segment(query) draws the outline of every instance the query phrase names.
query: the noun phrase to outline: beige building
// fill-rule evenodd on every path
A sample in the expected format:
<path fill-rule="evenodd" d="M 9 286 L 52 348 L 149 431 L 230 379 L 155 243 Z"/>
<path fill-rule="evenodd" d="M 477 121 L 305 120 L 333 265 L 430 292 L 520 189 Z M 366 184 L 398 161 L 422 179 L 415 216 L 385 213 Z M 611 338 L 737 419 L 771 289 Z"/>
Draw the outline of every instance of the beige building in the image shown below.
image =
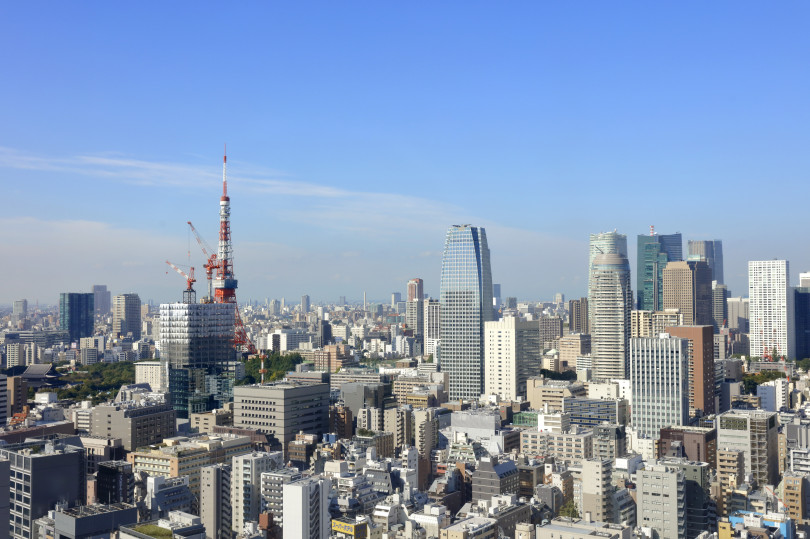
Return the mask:
<path fill-rule="evenodd" d="M 91 415 L 91 422 L 90 435 L 95 436 L 113 438 L 121 438 L 125 451 L 133 451 L 140 447 L 161 442 L 165 438 L 174 436 L 176 413 L 172 406 L 161 401 L 149 401 L 129 402 L 100 405 L 93 408 Z"/>
<path fill-rule="evenodd" d="M 634 535 L 631 527 L 618 524 L 607 523 L 600 521 L 581 519 L 574 519 L 566 517 L 556 517 L 548 523 L 537 527 L 536 539 L 583 539 L 589 537 L 597 537 L 601 539 L 631 539 Z"/>
<path fill-rule="evenodd" d="M 615 489 L 611 483 L 613 459 L 590 458 L 582 461 L 582 476 L 583 480 L 581 484 L 582 506 L 582 514 L 590 513 L 592 519 L 605 522 L 612 519 L 612 509 L 611 500 Z"/>
<path fill-rule="evenodd" d="M 514 317 L 506 317 L 501 320 L 485 322 L 484 327 L 484 394 L 489 395 L 497 395 L 503 400 L 515 400 L 526 397 L 526 385 L 529 378 L 540 375 L 543 364 L 541 333 L 538 328 L 538 322 L 521 321 Z M 561 324 L 557 317 L 556 321 Z"/>
<path fill-rule="evenodd" d="M 233 426 L 233 414 L 232 403 L 229 403 L 227 409 L 218 409 L 202 413 L 194 413 L 190 414 L 190 424 L 192 431 L 200 433 L 213 433 L 213 426 Z"/>
<path fill-rule="evenodd" d="M 561 461 L 565 461 L 571 464 L 578 464 L 593 456 L 593 438 L 592 431 L 557 433 L 558 432 L 541 432 L 530 428 L 521 432 L 520 443 L 521 452 L 530 456 L 552 456 Z"/>
<path fill-rule="evenodd" d="M 564 370 L 575 370 L 577 365 L 577 357 L 586 355 L 591 353 L 591 339 L 589 334 L 581 333 L 574 333 L 562 337 L 559 341 L 559 358 L 560 368 Z"/>
<path fill-rule="evenodd" d="M 200 497 L 200 472 L 202 467 L 220 463 L 230 463 L 233 457 L 250 453 L 252 449 L 252 441 L 248 436 L 220 435 L 216 436 L 193 438 L 180 437 L 168 438 L 161 444 L 143 448 L 127 455 L 127 461 L 133 464 L 133 472 L 145 472 L 150 476 L 158 476 L 167 478 L 188 476 L 189 486 L 198 501 Z"/>
<path fill-rule="evenodd" d="M 673 309 L 666 309 L 662 311 L 653 311 L 637 310 L 631 311 L 631 338 L 639 338 L 643 337 L 652 338 L 657 338 L 659 334 L 666 332 L 667 327 L 683 325 L 683 316 L 678 308 Z"/>
<path fill-rule="evenodd" d="M 550 380 L 543 378 L 532 378 L 527 381 L 527 399 L 532 409 L 539 410 L 543 410 L 547 403 L 549 411 L 563 411 L 563 400 L 567 397 L 584 397 L 586 394 L 586 388 L 582 383 L 576 382 L 560 381 Z"/>
<path fill-rule="evenodd" d="M 683 325 L 712 325 L 713 321 L 712 310 L 712 290 L 711 285 L 712 277 L 711 270 L 706 262 L 698 261 L 675 261 L 667 264 L 663 271 L 663 309 L 679 309 L 683 316 Z"/>

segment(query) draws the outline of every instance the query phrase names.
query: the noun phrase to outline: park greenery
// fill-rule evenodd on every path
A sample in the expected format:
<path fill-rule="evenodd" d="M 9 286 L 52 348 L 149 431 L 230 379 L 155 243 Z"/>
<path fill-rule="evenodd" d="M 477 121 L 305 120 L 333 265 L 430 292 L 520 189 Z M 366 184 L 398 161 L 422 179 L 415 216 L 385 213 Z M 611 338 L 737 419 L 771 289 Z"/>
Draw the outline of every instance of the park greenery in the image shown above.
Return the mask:
<path fill-rule="evenodd" d="M 114 363 L 98 363 L 87 366 L 63 376 L 59 379 L 66 385 L 58 391 L 56 396 L 60 399 L 69 399 L 78 401 L 87 400 L 92 400 L 94 404 L 104 401 L 115 395 L 122 385 L 133 384 L 135 380 L 135 364 L 131 362 L 118 362 Z"/>
<path fill-rule="evenodd" d="M 785 378 L 785 373 L 781 371 L 768 370 L 755 373 L 747 373 L 743 375 L 743 389 L 746 394 L 756 394 L 757 386 L 763 383 L 781 378 Z"/>
<path fill-rule="evenodd" d="M 273 381 L 281 379 L 290 371 L 294 370 L 296 365 L 302 363 L 303 359 L 299 353 L 293 353 L 282 355 L 277 352 L 273 352 L 265 356 L 265 381 Z M 245 364 L 245 378 L 236 383 L 239 385 L 246 385 L 260 382 L 261 378 L 261 358 L 257 355 L 249 358 Z"/>

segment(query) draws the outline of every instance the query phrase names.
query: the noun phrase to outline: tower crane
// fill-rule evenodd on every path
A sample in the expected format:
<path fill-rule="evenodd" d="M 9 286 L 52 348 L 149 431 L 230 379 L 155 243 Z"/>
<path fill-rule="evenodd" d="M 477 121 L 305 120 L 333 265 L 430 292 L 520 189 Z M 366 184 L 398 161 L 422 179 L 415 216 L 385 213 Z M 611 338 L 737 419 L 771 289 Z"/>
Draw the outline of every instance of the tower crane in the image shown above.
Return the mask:
<path fill-rule="evenodd" d="M 186 221 L 195 237 L 197 242 L 206 258 L 206 262 L 202 265 L 205 268 L 208 288 L 208 292 L 206 296 L 203 300 L 204 303 L 209 303 L 213 302 L 213 289 L 212 285 L 213 273 L 217 266 L 217 255 L 207 243 L 200 235 L 194 226 L 191 221 Z"/>
<path fill-rule="evenodd" d="M 193 288 L 193 283 L 197 281 L 194 276 L 194 267 L 190 267 L 189 273 L 187 274 L 180 268 L 176 265 L 167 260 L 166 263 L 187 280 L 187 288 L 183 292 L 183 303 L 196 303 L 196 293 Z"/>

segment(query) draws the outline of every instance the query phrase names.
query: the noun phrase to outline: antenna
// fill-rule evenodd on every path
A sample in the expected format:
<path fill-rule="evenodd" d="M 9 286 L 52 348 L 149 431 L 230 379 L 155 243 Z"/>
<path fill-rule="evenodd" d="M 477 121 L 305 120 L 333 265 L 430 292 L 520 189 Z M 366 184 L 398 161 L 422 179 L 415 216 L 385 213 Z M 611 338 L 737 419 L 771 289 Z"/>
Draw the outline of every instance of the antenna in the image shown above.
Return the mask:
<path fill-rule="evenodd" d="M 650 236 L 654 236 L 655 234 L 654 229 L 654 225 L 650 225 Z"/>
<path fill-rule="evenodd" d="M 223 197 L 227 197 L 227 146 L 228 145 L 224 144 L 223 163 Z"/>

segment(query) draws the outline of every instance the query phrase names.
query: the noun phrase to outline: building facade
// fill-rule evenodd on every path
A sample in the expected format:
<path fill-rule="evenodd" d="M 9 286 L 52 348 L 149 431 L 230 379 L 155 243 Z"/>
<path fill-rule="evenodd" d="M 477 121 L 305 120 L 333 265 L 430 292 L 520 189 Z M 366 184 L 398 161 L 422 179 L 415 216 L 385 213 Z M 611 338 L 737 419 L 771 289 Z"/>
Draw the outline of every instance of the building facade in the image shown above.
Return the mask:
<path fill-rule="evenodd" d="M 442 262 L 440 301 L 441 368 L 449 374 L 449 399 L 454 400 L 477 400 L 483 392 L 484 324 L 493 318 L 492 298 L 492 280 L 489 251 L 485 229 L 470 225 L 454 225 L 447 230 Z"/>
<path fill-rule="evenodd" d="M 633 300 L 630 285 L 630 271 L 627 258 L 619 254 L 600 254 L 594 258 L 592 274 L 592 294 L 589 299 L 589 308 L 591 312 L 592 349 L 594 376 L 595 380 L 626 379 L 628 374 L 630 323 L 630 315 Z"/>
<path fill-rule="evenodd" d="M 748 263 L 750 325 L 749 339 L 750 343 L 750 354 L 755 357 L 761 357 L 775 350 L 778 356 L 784 356 L 789 359 L 795 359 L 794 304 L 794 297 L 790 286 L 789 271 L 789 262 L 785 260 L 770 260 L 766 261 L 752 261 Z"/>

